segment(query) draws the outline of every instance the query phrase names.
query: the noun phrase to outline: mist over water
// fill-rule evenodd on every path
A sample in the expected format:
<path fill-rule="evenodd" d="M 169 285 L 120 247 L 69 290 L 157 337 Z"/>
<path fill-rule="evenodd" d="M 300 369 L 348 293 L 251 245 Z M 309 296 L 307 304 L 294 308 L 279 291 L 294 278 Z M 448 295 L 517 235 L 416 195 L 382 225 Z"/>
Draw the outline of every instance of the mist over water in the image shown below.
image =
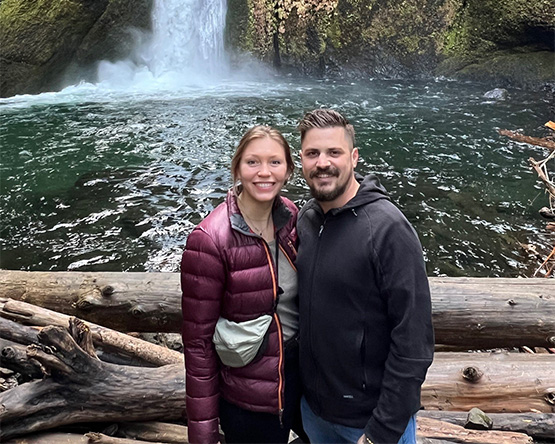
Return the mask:
<path fill-rule="evenodd" d="M 484 100 L 484 86 L 438 79 L 427 82 L 314 80 L 279 76 L 261 68 L 230 69 L 223 48 L 224 0 L 157 1 L 153 19 L 153 37 L 139 46 L 131 61 L 99 64 L 99 83 L 74 85 L 56 93 L 0 99 L 0 143 L 2 155 L 0 181 L 1 224 L 0 229 L 0 268 L 34 270 L 92 270 L 177 271 L 182 248 L 191 229 L 222 200 L 231 183 L 229 165 L 234 148 L 244 131 L 254 124 L 270 124 L 281 130 L 292 145 L 298 165 L 299 138 L 294 127 L 305 111 L 324 105 L 344 113 L 355 125 L 361 156 L 359 173 L 377 172 L 393 198 L 414 225 L 424 246 L 429 275 L 474 276 L 529 276 L 538 265 L 538 258 L 526 255 L 520 244 L 551 245 L 537 210 L 548 203 L 543 189 L 527 165 L 527 157 L 544 158 L 542 149 L 510 141 L 498 135 L 497 128 L 508 128 L 536 136 L 549 117 L 549 105 L 540 94 L 513 90 L 506 101 Z M 310 196 L 298 168 L 284 193 L 301 206 Z"/>

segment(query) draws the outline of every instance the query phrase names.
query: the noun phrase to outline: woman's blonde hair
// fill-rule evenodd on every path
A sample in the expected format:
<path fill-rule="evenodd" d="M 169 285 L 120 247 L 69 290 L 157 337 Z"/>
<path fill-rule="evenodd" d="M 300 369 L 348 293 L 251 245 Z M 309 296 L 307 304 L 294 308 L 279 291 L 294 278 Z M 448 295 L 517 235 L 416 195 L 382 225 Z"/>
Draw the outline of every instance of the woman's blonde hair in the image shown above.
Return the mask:
<path fill-rule="evenodd" d="M 262 125 L 258 125 L 249 129 L 242 137 L 237 147 L 231 162 L 231 171 L 233 183 L 233 188 L 237 194 L 238 174 L 239 166 L 244 152 L 249 143 L 254 140 L 267 137 L 277 142 L 283 147 L 286 161 L 288 176 L 290 177 L 294 169 L 294 163 L 292 158 L 290 146 L 284 137 L 281 132 L 269 126 Z"/>

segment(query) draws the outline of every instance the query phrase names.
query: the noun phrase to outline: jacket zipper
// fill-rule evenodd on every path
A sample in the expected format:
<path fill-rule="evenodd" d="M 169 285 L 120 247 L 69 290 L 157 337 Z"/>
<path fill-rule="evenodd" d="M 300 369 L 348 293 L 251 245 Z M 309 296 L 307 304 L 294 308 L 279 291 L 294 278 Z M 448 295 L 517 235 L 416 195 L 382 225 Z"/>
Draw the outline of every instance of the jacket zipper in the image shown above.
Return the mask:
<path fill-rule="evenodd" d="M 309 351 L 315 372 L 316 388 L 316 396 L 318 404 L 321 405 L 319 393 L 321 392 L 318 388 L 320 379 L 320 375 L 319 368 L 316 362 L 313 351 L 313 343 L 312 337 L 313 335 L 311 318 L 312 320 L 312 307 L 314 296 L 311 291 L 309 302 L 309 310 L 308 321 L 309 325 L 308 329 L 309 333 L 309 343 L 310 349 Z M 327 218 L 324 214 L 324 219 L 319 229 L 317 243 L 317 250 L 314 255 L 314 259 L 312 262 L 312 271 L 311 269 L 312 283 L 311 288 L 314 289 L 314 283 L 316 280 L 315 272 L 321 246 L 320 239 L 325 225 L 327 221 Z"/>
<path fill-rule="evenodd" d="M 278 414 L 281 428 L 283 428 L 283 384 L 284 379 L 283 374 L 283 359 L 284 355 L 283 346 L 282 328 L 275 306 L 277 298 L 277 292 L 278 284 L 276 281 L 276 274 L 267 242 L 263 240 L 265 249 L 271 272 L 273 288 L 274 307 L 274 311 L 273 315 L 278 328 L 279 348 L 278 380 Z M 275 241 L 279 243 L 277 237 Z"/>

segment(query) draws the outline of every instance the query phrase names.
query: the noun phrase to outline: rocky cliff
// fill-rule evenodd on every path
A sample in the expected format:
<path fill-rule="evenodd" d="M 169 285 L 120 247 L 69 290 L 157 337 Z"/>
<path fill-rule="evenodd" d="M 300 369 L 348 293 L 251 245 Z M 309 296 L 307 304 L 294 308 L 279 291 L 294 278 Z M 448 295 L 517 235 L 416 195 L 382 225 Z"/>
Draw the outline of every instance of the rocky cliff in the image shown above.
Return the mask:
<path fill-rule="evenodd" d="M 153 0 L 1 0 L 0 5 L 0 97 L 7 97 L 17 94 L 27 93 L 32 94 L 45 91 L 58 89 L 78 79 L 89 78 L 93 70 L 95 62 L 102 59 L 115 60 L 127 56 L 136 38 L 136 29 L 146 30 L 150 28 L 150 11 Z"/>
<path fill-rule="evenodd" d="M 228 0 L 226 35 L 228 49 L 232 52 L 247 53 L 287 70 L 314 76 L 413 78 L 417 77 L 442 76 L 483 81 L 495 86 L 509 86 L 538 89 L 548 85 L 555 89 L 555 2 L 549 0 Z M 0 97 L 54 90 L 80 79 L 94 80 L 95 62 L 129 57 L 138 35 L 136 30 L 149 30 L 152 0 L 0 0 Z"/>
<path fill-rule="evenodd" d="M 327 76 L 331 75 L 369 77 L 408 77 L 438 75 L 485 81 L 496 85 L 535 88 L 555 81 L 555 2 L 548 0 L 406 0 L 228 0 L 231 9 L 240 8 L 247 11 L 247 17 L 230 12 L 228 18 L 228 41 L 234 46 L 250 52 L 277 65 L 313 75 Z"/>

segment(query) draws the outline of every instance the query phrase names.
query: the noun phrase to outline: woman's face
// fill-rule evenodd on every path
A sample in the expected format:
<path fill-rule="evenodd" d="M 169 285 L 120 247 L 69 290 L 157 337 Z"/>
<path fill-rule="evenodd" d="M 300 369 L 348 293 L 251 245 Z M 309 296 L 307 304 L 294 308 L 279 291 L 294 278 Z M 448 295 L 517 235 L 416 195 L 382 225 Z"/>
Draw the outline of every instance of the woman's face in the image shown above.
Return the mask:
<path fill-rule="evenodd" d="M 272 201 L 277 195 L 288 178 L 288 171 L 284 149 L 281 144 L 269 137 L 253 139 L 246 147 L 244 151 L 238 166 L 237 176 L 243 185 L 242 198 L 258 202 L 265 202 Z"/>

